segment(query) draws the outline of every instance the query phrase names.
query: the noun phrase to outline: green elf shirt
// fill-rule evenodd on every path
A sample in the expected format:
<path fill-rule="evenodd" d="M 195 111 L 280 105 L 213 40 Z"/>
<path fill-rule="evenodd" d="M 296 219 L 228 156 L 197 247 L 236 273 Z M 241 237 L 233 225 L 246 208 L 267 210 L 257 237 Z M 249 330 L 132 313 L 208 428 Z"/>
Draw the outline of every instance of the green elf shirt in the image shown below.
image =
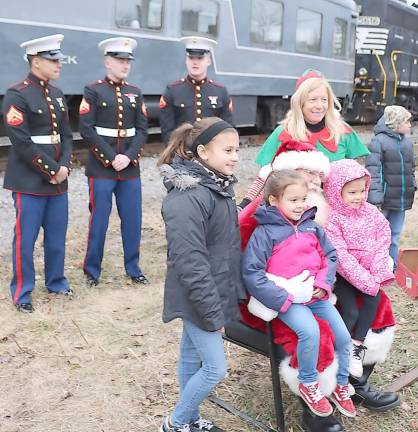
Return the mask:
<path fill-rule="evenodd" d="M 318 132 L 311 132 L 309 136 L 309 142 L 328 157 L 331 162 L 342 159 L 355 159 L 369 155 L 369 151 L 366 146 L 362 143 L 357 133 L 346 124 L 344 124 L 345 128 L 344 132 L 340 137 L 340 139 L 337 146 L 334 140 L 329 140 L 329 132 L 326 127 Z M 291 135 L 280 125 L 275 129 L 267 139 L 257 156 L 256 161 L 261 167 L 271 163 L 276 153 L 282 142 L 293 139 Z"/>

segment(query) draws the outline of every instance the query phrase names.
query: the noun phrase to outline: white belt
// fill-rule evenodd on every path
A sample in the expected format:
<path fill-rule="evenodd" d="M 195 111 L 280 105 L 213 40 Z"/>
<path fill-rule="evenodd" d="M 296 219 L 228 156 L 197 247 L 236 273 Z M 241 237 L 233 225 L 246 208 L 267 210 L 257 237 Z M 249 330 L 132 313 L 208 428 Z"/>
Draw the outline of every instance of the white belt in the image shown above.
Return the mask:
<path fill-rule="evenodd" d="M 99 127 L 95 127 L 97 133 L 102 136 L 113 137 L 131 137 L 136 135 L 136 130 L 135 128 L 125 129 L 115 129 Z"/>
<path fill-rule="evenodd" d="M 59 134 L 57 135 L 51 135 L 35 136 L 31 136 L 31 139 L 34 143 L 39 144 L 56 144 L 61 142 L 61 139 Z"/>

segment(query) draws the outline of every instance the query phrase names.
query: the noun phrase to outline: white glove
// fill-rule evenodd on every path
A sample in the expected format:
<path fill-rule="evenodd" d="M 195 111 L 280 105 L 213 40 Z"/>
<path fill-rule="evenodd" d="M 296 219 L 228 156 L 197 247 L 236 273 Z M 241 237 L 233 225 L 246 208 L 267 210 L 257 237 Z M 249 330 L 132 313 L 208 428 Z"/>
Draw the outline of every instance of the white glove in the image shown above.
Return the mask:
<path fill-rule="evenodd" d="M 294 297 L 293 303 L 305 303 L 311 300 L 313 295 L 314 287 L 314 277 L 308 275 L 310 274 L 308 270 L 305 270 L 301 273 L 293 277 L 288 279 L 268 273 L 266 273 L 267 278 L 275 283 L 279 287 L 284 289 L 290 294 Z"/>
<path fill-rule="evenodd" d="M 267 307 L 255 298 L 252 295 L 248 304 L 248 309 L 250 313 L 258 317 L 267 322 L 271 321 L 272 320 L 277 317 L 278 313 L 278 312 Z"/>

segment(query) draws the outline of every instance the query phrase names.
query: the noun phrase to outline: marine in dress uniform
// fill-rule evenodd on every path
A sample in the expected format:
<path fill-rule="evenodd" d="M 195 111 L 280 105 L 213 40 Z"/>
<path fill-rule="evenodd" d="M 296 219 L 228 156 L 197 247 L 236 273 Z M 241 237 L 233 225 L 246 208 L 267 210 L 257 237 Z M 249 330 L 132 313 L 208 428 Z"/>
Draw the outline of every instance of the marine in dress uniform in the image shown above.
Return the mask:
<path fill-rule="evenodd" d="M 66 100 L 61 90 L 51 85 L 50 80 L 59 78 L 61 67 L 60 60 L 64 57 L 60 47 L 64 36 L 59 34 L 24 42 L 20 46 L 25 48 L 31 71 L 27 77 L 7 90 L 3 104 L 6 131 L 12 145 L 10 150 L 4 182 L 4 188 L 11 190 L 16 211 L 16 222 L 13 243 L 13 278 L 11 282 L 11 292 L 14 305 L 20 312 L 33 312 L 31 293 L 35 284 L 35 273 L 33 259 L 34 246 L 41 226 L 44 232 L 45 285 L 50 293 L 71 295 L 72 291 L 64 274 L 65 241 L 68 217 L 67 178 L 70 171 L 70 160 L 72 148 L 72 133 L 69 122 Z"/>
<path fill-rule="evenodd" d="M 86 169 L 89 185 L 89 201 L 90 215 L 87 248 L 83 266 L 88 285 L 97 285 L 100 278 L 106 233 L 112 206 L 112 195 L 115 195 L 118 212 L 121 222 L 121 231 L 124 254 L 124 264 L 127 275 L 136 283 L 149 283 L 139 267 L 139 253 L 141 233 L 141 187 L 139 161 L 141 146 L 146 142 L 148 125 L 146 108 L 142 94 L 139 88 L 125 81 L 131 68 L 131 62 L 134 58 L 133 53 L 137 43 L 134 39 L 119 37 L 104 40 L 98 44 L 105 56 L 106 77 L 85 86 L 84 96 L 80 105 L 80 133 L 90 147 Z"/>
<path fill-rule="evenodd" d="M 181 38 L 186 47 L 186 64 L 188 75 L 184 78 L 169 84 L 160 99 L 160 119 L 161 133 L 163 141 L 168 143 L 172 131 L 185 122 L 193 123 L 205 117 L 216 116 L 233 125 L 232 113 L 233 109 L 232 101 L 225 86 L 207 78 L 207 70 L 211 63 L 211 51 L 218 42 L 202 37 L 193 36 Z"/>

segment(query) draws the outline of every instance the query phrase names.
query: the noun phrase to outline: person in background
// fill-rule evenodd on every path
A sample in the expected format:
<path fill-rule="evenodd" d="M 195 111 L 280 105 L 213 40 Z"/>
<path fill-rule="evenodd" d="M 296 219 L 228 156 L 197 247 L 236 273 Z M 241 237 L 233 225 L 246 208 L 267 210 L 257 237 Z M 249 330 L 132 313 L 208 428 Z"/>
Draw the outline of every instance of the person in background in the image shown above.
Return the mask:
<path fill-rule="evenodd" d="M 383 214 L 389 222 L 391 231 L 390 255 L 394 262 L 394 272 L 396 272 L 398 260 L 400 236 L 404 225 L 406 211 L 412 208 L 416 188 L 414 151 L 412 142 L 408 137 L 411 131 L 411 123 L 412 115 L 402 106 L 392 105 L 385 108 L 383 116 L 379 120 L 374 129 L 375 136 L 369 146 L 370 154 L 366 159 L 366 167 L 372 177 L 368 197 L 368 202 L 381 207 Z"/>
<path fill-rule="evenodd" d="M 168 85 L 160 99 L 160 117 L 161 135 L 164 142 L 168 143 L 171 133 L 184 122 L 193 123 L 207 117 L 216 116 L 233 125 L 232 113 L 233 109 L 232 101 L 225 86 L 208 78 L 208 69 L 211 64 L 211 54 L 217 42 L 208 38 L 193 36 L 181 38 L 186 48 L 186 60 L 187 76 Z"/>
<path fill-rule="evenodd" d="M 223 432 L 220 428 L 200 416 L 199 409 L 201 403 L 226 374 L 227 368 L 222 337 L 223 329 L 230 321 L 239 320 L 239 302 L 246 298 L 240 275 L 240 238 L 233 187 L 235 180 L 233 173 L 238 160 L 239 137 L 237 131 L 222 119 L 211 117 L 192 124 L 185 123 L 173 132 L 168 146 L 159 159 L 160 169 L 168 192 L 162 204 L 162 215 L 165 223 L 167 242 L 167 270 L 164 294 L 163 321 L 168 322 L 179 317 L 183 322 L 183 333 L 181 338 L 178 371 L 180 398 L 174 409 L 161 426 L 160 432 Z"/>
<path fill-rule="evenodd" d="M 318 71 L 309 69 L 296 81 L 296 90 L 291 98 L 290 107 L 286 117 L 267 139 L 257 156 L 256 161 L 262 168 L 271 164 L 277 151 L 283 142 L 293 140 L 308 142 L 317 150 L 323 153 L 331 161 L 348 158 L 354 159 L 366 156 L 370 153 L 352 128 L 344 122 L 340 115 L 341 106 L 326 78 Z M 263 186 L 263 179 L 257 178 L 248 190 L 238 207 L 243 208 L 251 202 L 260 192 Z"/>
<path fill-rule="evenodd" d="M 86 166 L 89 188 L 89 202 L 90 216 L 86 254 L 83 265 L 88 286 L 94 286 L 99 283 L 106 235 L 112 206 L 112 196 L 115 195 L 118 212 L 121 222 L 121 232 L 124 255 L 124 265 L 126 273 L 133 283 L 144 284 L 149 283 L 139 266 L 141 231 L 141 217 L 142 209 L 141 186 L 139 160 L 141 147 L 146 143 L 148 126 L 147 112 L 141 91 L 138 87 L 126 82 L 131 68 L 131 62 L 134 58 L 133 53 L 137 43 L 133 38 L 117 37 L 100 41 L 99 47 L 104 53 L 105 78 L 86 85 L 80 107 L 80 133 L 90 147 Z"/>
<path fill-rule="evenodd" d="M 13 265 L 13 278 L 10 285 L 13 303 L 19 312 L 33 313 L 31 294 L 35 284 L 35 272 L 33 258 L 34 247 L 41 227 L 44 233 L 44 250 L 45 284 L 48 292 L 70 296 L 74 294 L 64 274 L 65 244 L 68 219 L 68 185 L 67 180 L 71 169 L 72 133 L 68 116 L 68 109 L 64 95 L 60 89 L 51 85 L 50 81 L 59 79 L 62 66 L 60 61 L 64 56 L 61 51 L 61 44 L 64 37 L 61 33 L 24 42 L 20 46 L 25 49 L 31 72 L 27 77 L 7 90 L 3 103 L 6 132 L 12 144 L 8 159 L 4 182 L 4 188 L 11 190 L 16 212 L 16 221 L 12 255 Z"/>

